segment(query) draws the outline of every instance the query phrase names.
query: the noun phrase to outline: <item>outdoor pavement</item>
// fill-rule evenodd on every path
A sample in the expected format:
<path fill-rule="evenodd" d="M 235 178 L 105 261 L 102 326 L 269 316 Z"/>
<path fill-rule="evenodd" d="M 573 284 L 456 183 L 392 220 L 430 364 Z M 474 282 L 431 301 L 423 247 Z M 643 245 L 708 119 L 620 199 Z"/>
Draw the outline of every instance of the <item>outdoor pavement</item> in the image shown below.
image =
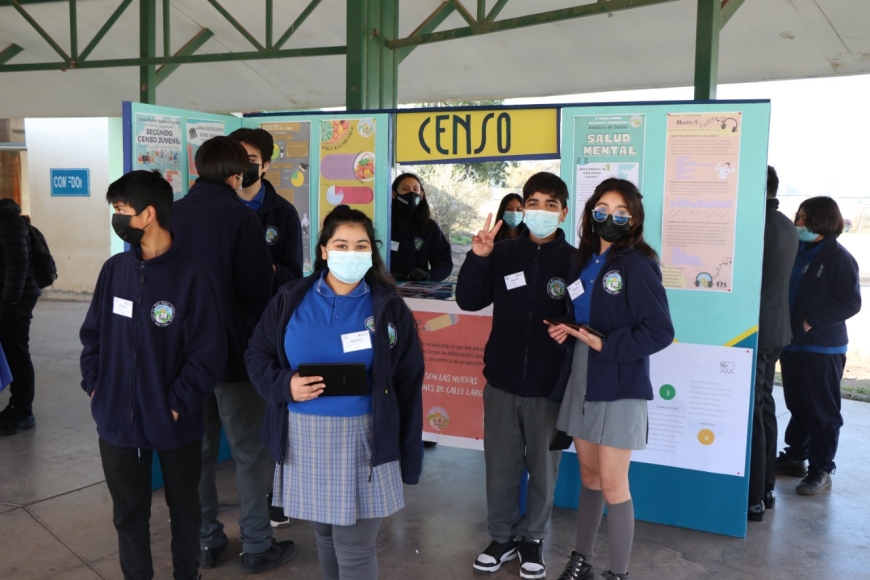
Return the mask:
<path fill-rule="evenodd" d="M 36 429 L 0 441 L 0 579 L 121 579 L 115 532 L 112 525 L 111 500 L 104 481 L 88 399 L 80 389 L 78 330 L 87 308 L 85 303 L 40 301 L 35 313 L 31 346 L 37 371 Z M 870 404 L 843 400 L 845 426 L 842 432 L 833 492 L 808 499 L 795 494 L 796 479 L 780 479 L 777 484 L 777 504 L 761 523 L 750 523 L 747 538 L 739 539 L 642 522 L 637 523 L 631 570 L 631 580 L 767 579 L 870 578 L 870 471 L 866 443 L 870 438 Z M 477 579 L 470 566 L 475 556 L 487 543 L 483 454 L 479 452 L 440 447 L 426 450 L 421 484 L 406 488 L 406 508 L 384 522 L 378 540 L 381 579 Z M 222 463 L 218 476 L 223 518 L 231 541 L 220 567 L 202 572 L 205 580 L 242 578 L 236 520 L 238 513 L 232 462 Z M 294 539 L 299 545 L 299 555 L 292 563 L 260 577 L 264 578 L 320 579 L 313 533 L 306 523 L 296 522 L 289 529 L 276 531 L 277 539 Z M 576 511 L 557 508 L 554 512 L 551 534 L 544 551 L 551 580 L 558 577 L 573 546 Z M 157 579 L 171 578 L 168 512 L 160 489 L 154 493 L 152 516 L 152 546 Z M 609 560 L 606 516 L 596 546 L 596 570 L 605 569 Z M 518 565 L 515 560 L 490 577 L 494 580 L 518 578 Z M 782 433 L 787 419 L 780 389 L 775 389 Z M 0 407 L 7 405 L 8 393 L 0 393 Z"/>

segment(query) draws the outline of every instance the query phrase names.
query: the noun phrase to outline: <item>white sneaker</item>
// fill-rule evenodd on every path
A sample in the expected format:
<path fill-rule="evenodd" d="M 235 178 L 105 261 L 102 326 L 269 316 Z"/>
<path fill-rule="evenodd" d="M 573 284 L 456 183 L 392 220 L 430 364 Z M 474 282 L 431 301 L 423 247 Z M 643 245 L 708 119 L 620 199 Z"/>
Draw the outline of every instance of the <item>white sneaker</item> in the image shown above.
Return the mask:
<path fill-rule="evenodd" d="M 524 579 L 541 579 L 546 577 L 546 568 L 543 556 L 543 540 L 537 540 L 527 541 L 523 540 L 518 543 L 518 551 L 521 564 L 520 573 L 520 577 Z"/>
<path fill-rule="evenodd" d="M 503 563 L 517 558 L 517 543 L 511 539 L 505 543 L 500 543 L 496 541 L 492 541 L 488 547 L 478 556 L 473 565 L 474 572 L 484 574 L 493 573 L 499 570 Z"/>

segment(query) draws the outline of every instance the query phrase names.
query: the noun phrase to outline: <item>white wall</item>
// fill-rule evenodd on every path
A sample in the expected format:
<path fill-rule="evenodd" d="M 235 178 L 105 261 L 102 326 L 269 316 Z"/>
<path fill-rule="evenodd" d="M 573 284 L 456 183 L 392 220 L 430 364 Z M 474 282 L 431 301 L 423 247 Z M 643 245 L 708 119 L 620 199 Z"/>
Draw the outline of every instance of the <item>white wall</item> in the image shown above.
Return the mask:
<path fill-rule="evenodd" d="M 121 143 L 109 133 L 121 125 L 115 119 L 101 118 L 55 118 L 37 119 L 27 118 L 25 122 L 28 157 L 30 210 L 33 224 L 44 234 L 58 267 L 58 279 L 51 289 L 62 295 L 80 295 L 92 292 L 102 265 L 110 255 L 110 209 L 105 200 L 105 193 L 114 171 L 112 161 L 117 155 L 110 144 Z M 50 168 L 86 168 L 90 170 L 90 197 L 50 197 Z"/>

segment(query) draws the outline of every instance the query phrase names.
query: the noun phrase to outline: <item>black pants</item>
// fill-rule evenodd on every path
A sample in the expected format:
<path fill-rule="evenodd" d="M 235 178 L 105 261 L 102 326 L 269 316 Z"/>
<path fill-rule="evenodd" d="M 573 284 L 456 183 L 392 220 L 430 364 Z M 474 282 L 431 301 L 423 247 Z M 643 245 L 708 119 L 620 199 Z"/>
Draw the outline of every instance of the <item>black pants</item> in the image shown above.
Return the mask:
<path fill-rule="evenodd" d="M 15 305 L 6 304 L 0 322 L 0 341 L 13 377 L 10 389 L 11 396 L 9 402 L 21 415 L 31 415 L 35 389 L 35 374 L 29 350 L 29 334 L 33 311 L 38 299 L 37 295 L 27 295 L 20 298 L 19 302 Z"/>
<path fill-rule="evenodd" d="M 777 428 L 775 404 L 772 393 L 776 363 L 783 349 L 759 349 L 757 355 L 755 385 L 749 487 L 749 505 L 762 503 L 765 492 L 774 490 L 775 480 L 775 463 L 777 440 Z"/>
<path fill-rule="evenodd" d="M 840 387 L 846 360 L 846 354 L 827 354 L 793 351 L 784 351 L 780 359 L 782 372 L 785 401 L 791 415 L 785 434 L 786 453 L 789 458 L 800 460 L 808 460 L 809 468 L 832 472 L 836 466 L 834 460 L 836 454 L 840 429 L 843 424 Z"/>
<path fill-rule="evenodd" d="M 118 534 L 120 564 L 125 580 L 151 580 L 154 576 L 150 546 L 150 537 L 152 450 L 116 447 L 101 439 L 99 443 L 104 472 L 113 501 L 113 522 Z M 199 532 L 201 517 L 198 489 L 201 467 L 201 440 L 196 440 L 177 449 L 157 451 L 165 483 L 165 499 L 170 512 L 172 540 L 171 548 L 175 580 L 195 580 L 198 575 L 199 559 Z"/>

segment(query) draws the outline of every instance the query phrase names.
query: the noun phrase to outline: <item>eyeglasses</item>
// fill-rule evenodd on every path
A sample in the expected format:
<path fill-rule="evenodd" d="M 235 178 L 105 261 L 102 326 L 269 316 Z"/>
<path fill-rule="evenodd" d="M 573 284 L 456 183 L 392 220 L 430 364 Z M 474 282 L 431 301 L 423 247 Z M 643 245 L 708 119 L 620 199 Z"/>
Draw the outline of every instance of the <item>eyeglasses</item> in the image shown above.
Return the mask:
<path fill-rule="evenodd" d="M 617 225 L 625 225 L 630 220 L 632 216 L 623 210 L 618 210 L 612 213 L 610 213 L 606 207 L 600 206 L 592 209 L 592 218 L 598 222 L 604 222 L 610 214 L 613 218 L 613 222 Z"/>

